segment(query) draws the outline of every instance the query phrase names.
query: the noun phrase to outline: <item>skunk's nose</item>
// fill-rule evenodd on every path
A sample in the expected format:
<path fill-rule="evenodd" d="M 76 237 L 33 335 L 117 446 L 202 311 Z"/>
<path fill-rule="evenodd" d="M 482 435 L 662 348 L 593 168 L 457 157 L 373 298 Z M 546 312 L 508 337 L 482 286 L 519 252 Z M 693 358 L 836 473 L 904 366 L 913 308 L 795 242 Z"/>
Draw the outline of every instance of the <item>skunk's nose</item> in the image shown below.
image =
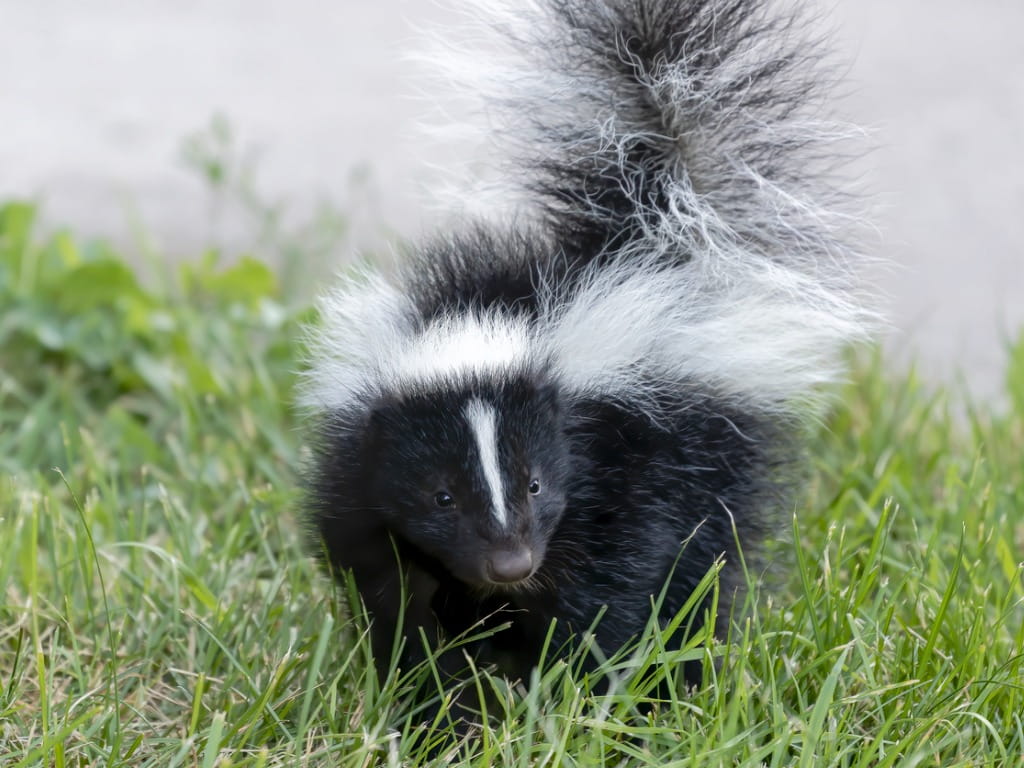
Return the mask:
<path fill-rule="evenodd" d="M 499 551 L 492 554 L 487 564 L 488 574 L 494 581 L 504 583 L 512 583 L 525 579 L 530 575 L 533 565 L 533 559 L 531 549 L 524 548 L 519 550 L 507 551 Z"/>

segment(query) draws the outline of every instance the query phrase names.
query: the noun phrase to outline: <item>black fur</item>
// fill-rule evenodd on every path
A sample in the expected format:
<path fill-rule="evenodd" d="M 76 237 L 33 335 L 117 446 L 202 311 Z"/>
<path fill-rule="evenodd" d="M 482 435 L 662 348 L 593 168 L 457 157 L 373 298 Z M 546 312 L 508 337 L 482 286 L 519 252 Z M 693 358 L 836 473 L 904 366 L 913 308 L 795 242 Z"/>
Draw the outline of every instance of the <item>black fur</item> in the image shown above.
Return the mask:
<path fill-rule="evenodd" d="M 725 617 L 741 580 L 737 565 L 737 543 L 742 540 L 750 558 L 786 489 L 789 438 L 776 422 L 736 410 L 695 388 L 678 392 L 687 403 L 670 422 L 655 423 L 627 403 L 604 401 L 563 402 L 555 388 L 525 371 L 521 376 L 498 382 L 478 380 L 459 390 L 414 392 L 380 404 L 363 420 L 350 424 L 340 412 L 323 421 L 309 500 L 320 544 L 334 572 L 352 571 L 373 621 L 374 653 L 382 671 L 387 669 L 404 589 L 406 600 L 406 641 L 401 666 L 406 669 L 423 658 L 418 633 L 423 626 L 429 637 L 455 638 L 486 618 L 491 625 L 511 620 L 512 629 L 475 649 L 479 662 L 498 662 L 513 676 L 524 676 L 535 662 L 553 619 L 555 647 L 563 647 L 605 611 L 596 629 L 597 642 L 612 653 L 640 631 L 649 619 L 651 602 L 672 575 L 660 617 L 670 619 L 720 557 L 728 563 L 721 580 L 720 612 Z M 469 397 L 498 403 L 504 476 L 520 484 L 511 533 L 495 528 L 471 440 L 457 414 Z M 526 583 L 503 588 L 487 582 L 483 562 L 490 551 L 526 541 L 541 565 Z M 449 490 L 460 502 L 452 509 L 438 509 L 431 498 L 439 487 Z M 545 485 L 534 501 L 525 486 L 536 475 Z"/>

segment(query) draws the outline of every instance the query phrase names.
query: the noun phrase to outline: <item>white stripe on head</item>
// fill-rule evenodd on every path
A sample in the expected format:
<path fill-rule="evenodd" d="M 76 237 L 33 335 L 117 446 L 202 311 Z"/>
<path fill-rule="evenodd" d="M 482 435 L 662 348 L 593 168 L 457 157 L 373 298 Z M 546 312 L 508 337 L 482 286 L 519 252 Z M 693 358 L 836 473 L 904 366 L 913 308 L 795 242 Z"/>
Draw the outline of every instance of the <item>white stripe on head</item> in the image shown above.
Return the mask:
<path fill-rule="evenodd" d="M 497 415 L 494 407 L 478 399 L 469 400 L 465 407 L 464 412 L 476 442 L 484 477 L 491 495 L 492 513 L 501 526 L 507 526 L 508 521 L 498 456 L 497 431 Z"/>

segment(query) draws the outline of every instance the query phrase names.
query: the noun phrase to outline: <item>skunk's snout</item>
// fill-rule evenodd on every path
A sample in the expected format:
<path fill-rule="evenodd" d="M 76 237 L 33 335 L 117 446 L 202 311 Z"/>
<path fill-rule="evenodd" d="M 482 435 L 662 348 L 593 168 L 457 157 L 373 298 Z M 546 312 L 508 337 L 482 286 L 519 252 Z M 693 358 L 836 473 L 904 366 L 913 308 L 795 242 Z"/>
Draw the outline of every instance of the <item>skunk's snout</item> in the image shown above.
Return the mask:
<path fill-rule="evenodd" d="M 502 550 L 494 553 L 487 559 L 487 574 L 493 581 L 501 583 L 513 583 L 525 579 L 531 575 L 534 561 L 532 551 L 526 547 L 515 550 Z"/>

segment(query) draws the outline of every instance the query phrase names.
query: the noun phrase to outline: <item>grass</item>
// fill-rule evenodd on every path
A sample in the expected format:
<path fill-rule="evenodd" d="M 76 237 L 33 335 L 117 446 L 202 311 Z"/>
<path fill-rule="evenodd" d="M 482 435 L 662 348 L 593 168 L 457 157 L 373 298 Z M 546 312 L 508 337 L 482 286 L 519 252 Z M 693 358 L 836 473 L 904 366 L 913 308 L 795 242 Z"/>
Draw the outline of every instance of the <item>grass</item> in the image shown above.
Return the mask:
<path fill-rule="evenodd" d="M 443 721 L 432 731 L 421 726 L 407 687 L 432 673 L 421 668 L 377 686 L 369 672 L 363 627 L 305 554 L 295 507 L 301 436 L 290 403 L 303 310 L 292 309 L 274 274 L 254 259 L 221 269 L 209 258 L 164 275 L 157 288 L 143 286 L 120 256 L 62 233 L 45 239 L 33 235 L 33 207 L 12 203 L 0 210 L 0 766 L 350 766 L 442 764 L 485 766 L 1010 766 L 1024 762 L 1024 343 L 1011 351 L 1007 405 L 958 409 L 911 377 L 892 378 L 877 359 L 863 362 L 813 446 L 814 481 L 772 551 L 773 567 L 750 597 L 730 636 L 717 642 L 701 634 L 683 656 L 713 655 L 703 687 L 650 704 L 660 678 L 672 679 L 680 654 L 663 650 L 657 630 L 604 665 L 614 681 L 609 693 L 597 696 L 570 661 L 553 663 L 521 687 L 481 672 L 473 682 L 494 715 L 479 737 L 460 743 Z"/>

